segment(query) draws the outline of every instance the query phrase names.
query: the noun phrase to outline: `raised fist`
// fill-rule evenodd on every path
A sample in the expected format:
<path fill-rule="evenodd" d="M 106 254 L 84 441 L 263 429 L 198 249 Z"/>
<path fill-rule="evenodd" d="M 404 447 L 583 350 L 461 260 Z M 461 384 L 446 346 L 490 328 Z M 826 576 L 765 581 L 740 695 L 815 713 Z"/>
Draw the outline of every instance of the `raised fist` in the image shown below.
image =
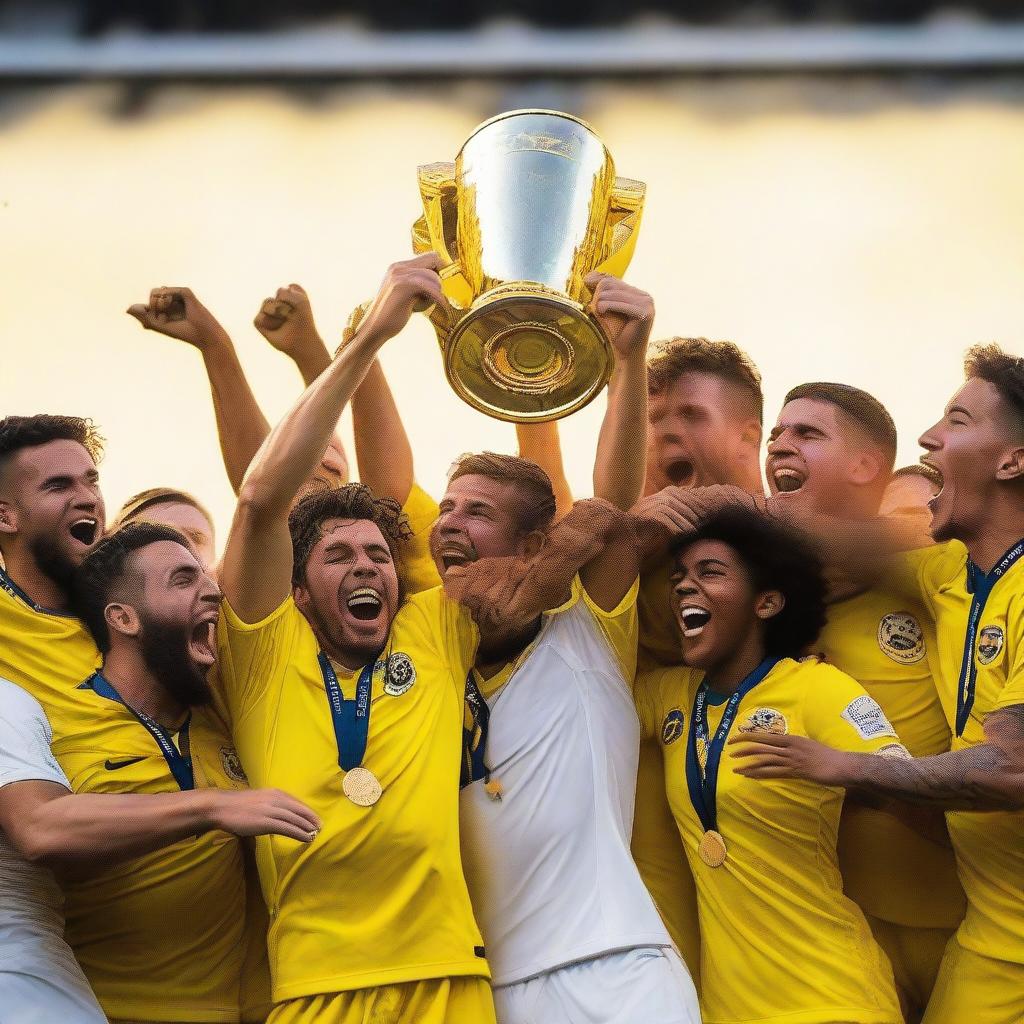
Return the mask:
<path fill-rule="evenodd" d="M 323 345 L 315 324 L 308 295 L 300 285 L 293 283 L 278 289 L 274 297 L 265 299 L 253 322 L 255 327 L 270 343 L 273 347 L 290 356 L 310 343 Z"/>
<path fill-rule="evenodd" d="M 598 321 L 614 351 L 616 359 L 624 359 L 635 354 L 645 354 L 654 319 L 654 302 L 649 294 L 611 275 L 603 274 L 595 271 L 587 276 L 584 283 L 594 292 L 588 309 Z"/>
<path fill-rule="evenodd" d="M 145 328 L 188 343 L 202 350 L 218 341 L 227 339 L 227 334 L 217 320 L 195 296 L 190 289 L 181 287 L 162 287 L 151 290 L 148 304 L 134 304 L 125 311 L 140 322 Z"/>

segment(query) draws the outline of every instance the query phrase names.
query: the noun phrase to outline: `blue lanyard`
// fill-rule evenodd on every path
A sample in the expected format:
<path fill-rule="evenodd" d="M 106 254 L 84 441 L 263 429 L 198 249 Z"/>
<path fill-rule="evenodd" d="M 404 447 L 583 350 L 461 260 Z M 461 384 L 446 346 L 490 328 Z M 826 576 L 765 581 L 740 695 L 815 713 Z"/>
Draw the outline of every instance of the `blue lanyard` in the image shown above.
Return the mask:
<path fill-rule="evenodd" d="M 0 588 L 9 594 L 27 605 L 34 611 L 39 613 L 67 618 L 75 618 L 69 613 L 57 611 L 43 607 L 31 599 L 10 577 L 2 567 L 0 567 Z"/>
<path fill-rule="evenodd" d="M 464 715 L 462 758 L 460 776 L 460 790 L 480 779 L 490 783 L 490 770 L 485 761 L 486 747 L 489 730 L 489 722 L 490 710 L 474 679 L 472 669 L 467 676 L 465 694 L 465 709 L 468 714 L 468 721 Z"/>
<path fill-rule="evenodd" d="M 375 661 L 361 669 L 356 688 L 356 694 L 354 700 L 345 700 L 334 670 L 327 656 L 321 651 L 318 658 L 332 718 L 338 752 L 338 765 L 346 772 L 361 765 L 367 748 L 371 707 L 371 686 Z"/>
<path fill-rule="evenodd" d="M 986 575 L 969 559 L 967 563 L 967 591 L 973 595 L 966 632 L 963 655 L 958 685 L 956 725 L 956 737 L 962 736 L 974 706 L 976 694 L 977 668 L 975 658 L 975 647 L 979 625 L 986 604 L 997 583 L 1002 579 L 1013 565 L 1024 553 L 1024 539 L 1006 552 L 992 570 Z"/>
<path fill-rule="evenodd" d="M 168 731 L 148 715 L 128 705 L 104 676 L 98 671 L 81 686 L 92 689 L 99 695 L 122 704 L 147 730 L 157 743 L 180 790 L 193 790 L 195 786 L 191 757 L 182 755 L 174 743 Z M 191 718 L 191 711 L 180 732 L 182 746 L 187 748 Z"/>
<path fill-rule="evenodd" d="M 738 707 L 744 696 L 764 679 L 781 658 L 766 658 L 755 670 L 742 681 L 737 689 L 729 698 L 714 738 L 708 739 L 707 704 L 708 687 L 706 682 L 701 682 L 694 699 L 686 755 L 686 778 L 690 800 L 705 830 L 717 830 L 717 780 L 722 752 Z M 698 738 L 707 744 L 706 764 L 702 773 L 697 751 Z"/>

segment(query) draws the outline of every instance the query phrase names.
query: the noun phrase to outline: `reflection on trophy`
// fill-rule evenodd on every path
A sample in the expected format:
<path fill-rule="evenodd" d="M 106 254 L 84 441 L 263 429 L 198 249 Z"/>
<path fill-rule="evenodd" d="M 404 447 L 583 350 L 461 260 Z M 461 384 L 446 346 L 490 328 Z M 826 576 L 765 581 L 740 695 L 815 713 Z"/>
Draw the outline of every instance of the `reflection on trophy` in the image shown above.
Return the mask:
<path fill-rule="evenodd" d="M 493 417 L 509 421 L 533 422 L 559 419 L 588 404 L 608 382 L 613 360 L 608 341 L 584 305 L 591 299 L 583 280 L 593 270 L 622 276 L 632 256 L 645 192 L 643 183 L 616 177 L 610 152 L 586 123 L 565 113 L 521 109 L 503 114 L 481 124 L 463 145 L 454 163 L 435 163 L 418 168 L 424 214 L 412 228 L 415 253 L 437 251 L 448 264 L 441 272 L 442 286 L 455 311 L 455 323 L 448 323 L 437 308 L 430 314 L 442 348 L 446 374 L 455 391 L 469 404 Z"/>

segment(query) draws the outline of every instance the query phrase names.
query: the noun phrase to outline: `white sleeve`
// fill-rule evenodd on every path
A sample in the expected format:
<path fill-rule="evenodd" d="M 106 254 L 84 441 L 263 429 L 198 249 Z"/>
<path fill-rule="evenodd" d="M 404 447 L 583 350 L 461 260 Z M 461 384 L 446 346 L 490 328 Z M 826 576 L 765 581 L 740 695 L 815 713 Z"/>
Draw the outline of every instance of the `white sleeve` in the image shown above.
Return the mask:
<path fill-rule="evenodd" d="M 70 790 L 71 786 L 52 753 L 50 746 L 52 735 L 49 723 L 41 705 L 27 692 L 5 679 L 0 679 L 0 787 L 16 782 L 33 780 L 53 782 Z"/>

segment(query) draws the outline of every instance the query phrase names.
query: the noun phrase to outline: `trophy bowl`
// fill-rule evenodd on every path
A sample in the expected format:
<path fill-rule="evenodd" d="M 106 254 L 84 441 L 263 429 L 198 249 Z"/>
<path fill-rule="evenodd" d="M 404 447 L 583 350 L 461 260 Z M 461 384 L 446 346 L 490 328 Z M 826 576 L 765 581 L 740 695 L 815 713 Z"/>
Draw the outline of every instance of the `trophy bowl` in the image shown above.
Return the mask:
<path fill-rule="evenodd" d="M 452 163 L 435 163 L 418 168 L 424 213 L 413 227 L 413 249 L 418 253 L 437 251 L 447 264 L 440 272 L 442 287 L 454 313 L 454 319 L 435 307 L 430 314 L 442 349 L 446 375 L 455 392 L 469 404 L 492 417 L 513 422 L 538 422 L 559 419 L 587 405 L 606 385 L 614 362 L 610 347 L 598 323 L 586 310 L 590 295 L 583 280 L 594 270 L 622 276 L 633 253 L 645 192 L 643 183 L 616 177 L 610 153 L 592 129 L 580 119 L 556 111 L 520 110 L 502 114 L 477 126 Z"/>

